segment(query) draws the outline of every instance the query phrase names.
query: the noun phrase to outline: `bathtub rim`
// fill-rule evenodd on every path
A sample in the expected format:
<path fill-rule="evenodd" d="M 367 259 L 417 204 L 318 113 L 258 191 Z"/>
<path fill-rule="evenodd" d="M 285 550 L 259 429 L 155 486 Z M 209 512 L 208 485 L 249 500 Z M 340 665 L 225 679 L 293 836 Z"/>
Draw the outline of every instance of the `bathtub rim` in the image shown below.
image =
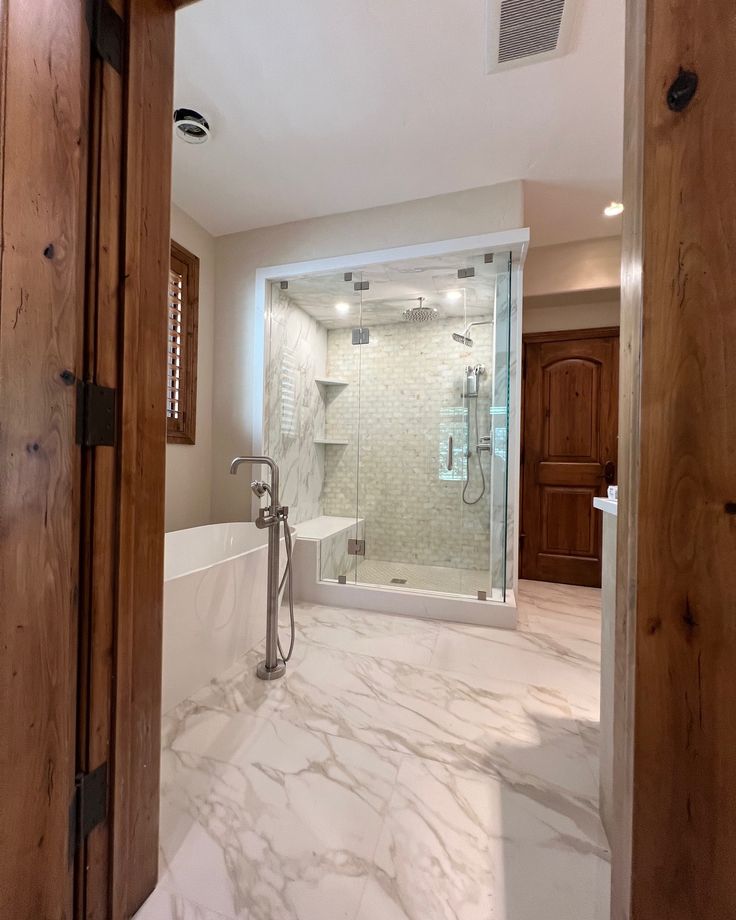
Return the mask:
<path fill-rule="evenodd" d="M 268 540 L 267 530 L 264 528 L 264 542 L 247 550 L 217 560 L 209 564 L 190 569 L 184 572 L 173 575 L 167 577 L 164 569 L 164 585 L 171 581 L 197 574 L 247 556 L 258 551 L 267 550 Z M 232 521 L 197 525 L 193 527 L 169 531 L 164 535 L 165 539 L 170 534 L 201 530 L 205 528 L 236 524 L 247 525 L 257 529 L 254 521 Z M 294 524 L 289 523 L 289 528 L 292 539 L 292 545 L 295 546 L 297 528 Z M 285 537 L 282 532 L 279 543 L 285 547 Z"/>

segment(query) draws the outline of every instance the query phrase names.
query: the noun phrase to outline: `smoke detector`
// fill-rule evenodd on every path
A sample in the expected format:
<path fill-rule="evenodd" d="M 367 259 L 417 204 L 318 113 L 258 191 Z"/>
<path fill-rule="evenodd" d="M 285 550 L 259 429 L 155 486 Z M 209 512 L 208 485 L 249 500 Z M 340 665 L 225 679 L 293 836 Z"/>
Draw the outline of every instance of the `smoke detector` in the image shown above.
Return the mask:
<path fill-rule="evenodd" d="M 174 123 L 177 136 L 188 144 L 202 144 L 208 140 L 211 134 L 211 128 L 205 116 L 195 110 L 187 108 L 179 108 L 174 111 Z"/>
<path fill-rule="evenodd" d="M 490 73 L 539 62 L 565 54 L 570 48 L 575 16 L 579 0 L 486 0 L 487 30 L 487 62 L 486 71 Z"/>

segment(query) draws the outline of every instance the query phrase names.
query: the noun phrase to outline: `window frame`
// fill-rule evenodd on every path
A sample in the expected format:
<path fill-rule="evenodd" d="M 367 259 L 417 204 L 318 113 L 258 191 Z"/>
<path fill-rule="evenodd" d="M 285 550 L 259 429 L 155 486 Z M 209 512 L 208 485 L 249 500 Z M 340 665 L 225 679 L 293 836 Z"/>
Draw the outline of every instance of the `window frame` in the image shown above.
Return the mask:
<path fill-rule="evenodd" d="M 167 313 L 167 346 L 166 363 L 167 413 L 166 417 L 167 443 L 194 445 L 196 441 L 197 363 L 198 341 L 199 274 L 199 258 L 173 239 L 170 243 L 170 269 L 175 271 L 182 277 L 182 363 L 180 367 L 180 416 L 177 420 L 169 416 L 169 379 L 168 375 L 170 338 L 168 313 L 170 308 L 170 280 L 167 289 L 166 307 Z"/>

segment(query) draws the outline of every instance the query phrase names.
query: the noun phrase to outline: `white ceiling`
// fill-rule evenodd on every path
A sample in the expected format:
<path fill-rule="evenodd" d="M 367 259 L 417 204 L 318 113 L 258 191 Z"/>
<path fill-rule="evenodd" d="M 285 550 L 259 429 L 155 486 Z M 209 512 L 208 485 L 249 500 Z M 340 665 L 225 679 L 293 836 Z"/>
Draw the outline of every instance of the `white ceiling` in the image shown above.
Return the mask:
<path fill-rule="evenodd" d="M 351 272 L 352 278 L 346 279 L 344 273 L 294 275 L 288 279 L 288 289 L 281 290 L 280 281 L 274 281 L 272 303 L 293 303 L 329 329 L 365 325 L 374 326 L 404 322 L 403 311 L 419 306 L 418 299 L 422 298 L 423 305 L 435 309 L 437 319 L 457 318 L 460 332 L 470 319 L 493 314 L 497 279 L 508 279 L 508 253 L 496 253 L 493 262 L 487 263 L 481 251 L 378 264 Z M 457 271 L 462 268 L 475 270 L 472 278 L 459 280 Z M 356 292 L 355 287 L 358 282 L 368 282 L 368 290 Z M 348 312 L 338 313 L 334 307 L 338 303 L 346 304 Z"/>
<path fill-rule="evenodd" d="M 620 224 L 600 216 L 603 205 L 621 195 L 624 0 L 582 0 L 571 51 L 564 57 L 489 75 L 485 73 L 484 0 L 201 0 L 177 13 L 175 104 L 204 111 L 213 126 L 213 139 L 201 146 L 174 143 L 174 201 L 215 235 L 466 189 L 514 179 L 526 179 L 527 218 L 535 245 L 619 233 Z"/>

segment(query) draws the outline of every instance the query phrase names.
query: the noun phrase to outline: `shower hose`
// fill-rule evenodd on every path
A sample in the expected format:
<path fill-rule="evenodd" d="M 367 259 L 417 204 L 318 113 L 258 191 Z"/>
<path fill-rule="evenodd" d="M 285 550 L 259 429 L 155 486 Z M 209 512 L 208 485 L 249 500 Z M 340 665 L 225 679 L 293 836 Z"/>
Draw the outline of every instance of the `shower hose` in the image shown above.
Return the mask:
<path fill-rule="evenodd" d="M 277 647 L 283 661 L 288 662 L 292 656 L 295 642 L 295 625 L 293 595 L 293 578 L 291 577 L 292 561 L 292 540 L 288 520 L 284 519 L 283 523 L 286 548 L 286 558 L 287 558 L 285 570 L 279 585 L 278 595 L 279 599 L 288 577 L 288 592 L 290 623 L 290 640 L 288 654 L 284 654 L 278 634 L 277 629 Z"/>

